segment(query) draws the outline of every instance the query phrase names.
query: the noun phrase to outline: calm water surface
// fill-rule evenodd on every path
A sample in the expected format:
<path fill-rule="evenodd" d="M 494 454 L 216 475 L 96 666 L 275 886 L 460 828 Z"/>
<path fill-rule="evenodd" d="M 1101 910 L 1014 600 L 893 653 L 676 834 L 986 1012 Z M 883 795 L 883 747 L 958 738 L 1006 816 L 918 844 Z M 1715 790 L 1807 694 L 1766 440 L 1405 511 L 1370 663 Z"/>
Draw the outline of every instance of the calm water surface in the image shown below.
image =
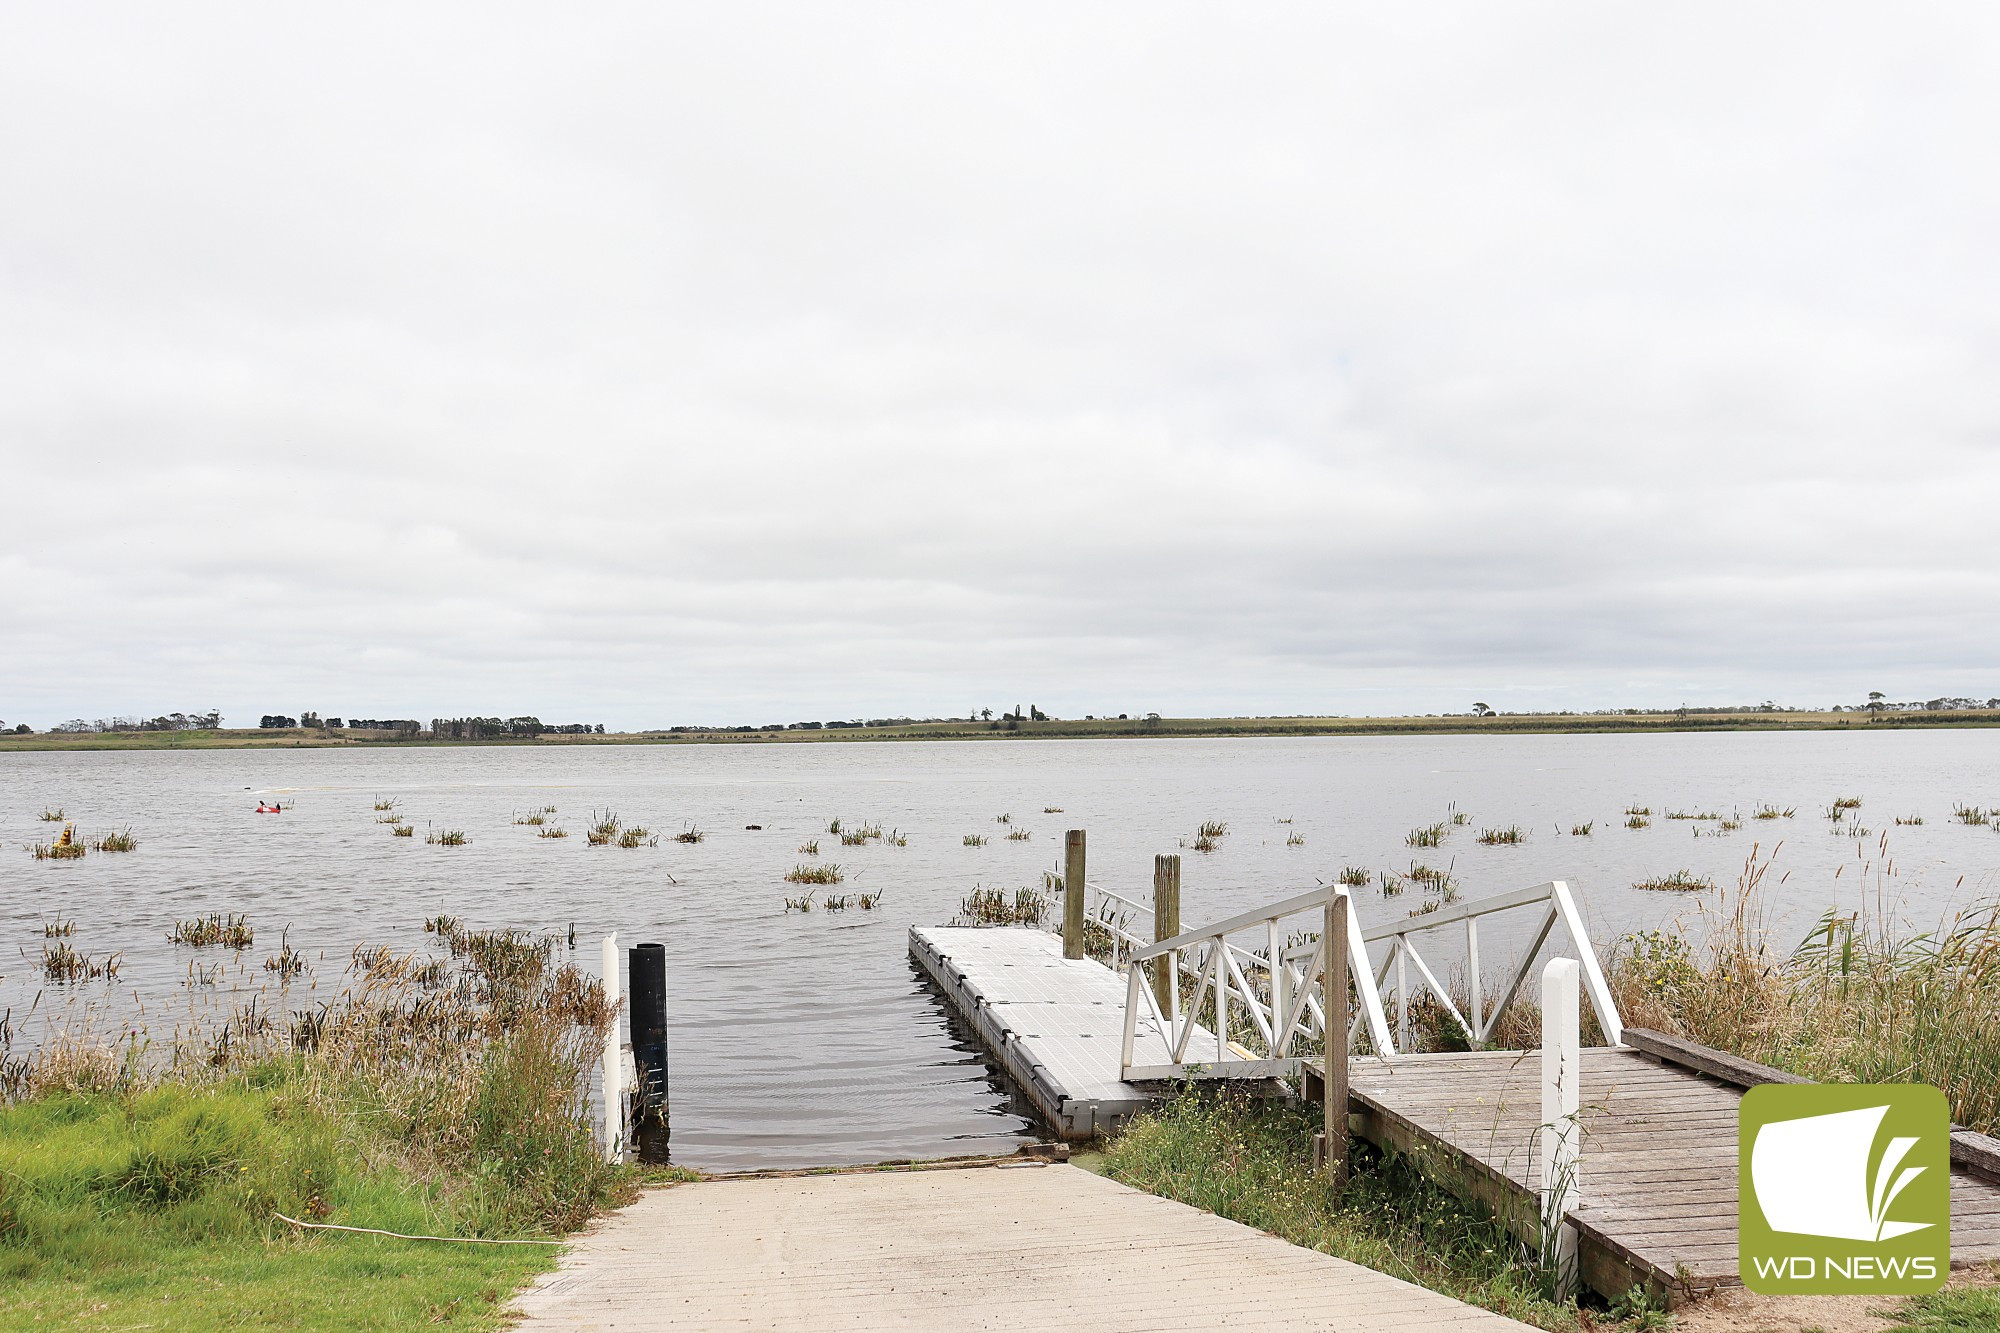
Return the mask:
<path fill-rule="evenodd" d="M 91 1006 L 100 1025 L 142 1011 L 156 1032 L 187 1004 L 189 963 L 221 951 L 173 949 L 164 937 L 176 920 L 215 910 L 249 914 L 258 942 L 222 987 L 257 985 L 282 930 L 315 961 L 310 987 L 333 988 L 356 942 L 418 946 L 424 917 L 451 912 L 477 926 L 576 931 L 587 967 L 603 932 L 666 944 L 671 972 L 675 1160 L 717 1170 L 1007 1149 L 1033 1130 L 914 974 L 905 952 L 908 925 L 947 921 L 973 885 L 1025 886 L 1059 863 L 1063 829 L 1088 829 L 1092 880 L 1144 900 L 1155 852 L 1177 850 L 1203 819 L 1227 820 L 1232 832 L 1214 854 L 1185 853 L 1183 920 L 1191 925 L 1331 879 L 1344 864 L 1405 870 L 1414 858 L 1453 870 L 1469 898 L 1558 877 L 1569 881 L 1601 942 L 1691 913 L 1693 897 L 1636 892 L 1633 881 L 1685 868 L 1733 885 L 1754 841 L 1778 852 L 1771 928 L 1788 949 L 1823 912 L 1884 903 L 1925 927 L 1954 907 L 2000 896 L 2000 835 L 1950 820 L 1956 804 L 2000 805 L 2000 732 L 1111 741 L 65 753 L 0 755 L 0 1009 L 11 1009 L 17 1042 L 32 1043 L 66 1004 Z M 848 875 L 839 891 L 882 890 L 880 910 L 786 915 L 784 875 L 809 837 Z M 46 992 L 37 972 L 44 918 L 74 917 L 79 950 L 125 953 L 120 980 Z M 35 862 L 23 849 L 57 828 L 34 818 L 46 806 L 64 807 L 87 837 L 129 824 L 140 849 L 68 863 Z M 666 834 L 658 848 L 589 847 L 581 834 L 595 808 Z M 824 830 L 833 816 L 902 830 L 908 846 L 840 847 Z M 1471 817 L 1439 850 L 1412 851 L 1403 835 L 1457 807 Z M 374 820 L 374 796 L 397 796 L 420 836 L 396 840 Z M 1742 830 L 1709 838 L 1716 824 L 1665 820 L 1668 809 L 1743 814 Z M 1358 894 L 1364 921 L 1400 917 L 1421 898 Z M 546 804 L 571 837 L 546 841 L 511 818 Z M 1859 839 L 1823 817 L 1841 796 L 1861 796 Z M 1529 832 L 1521 846 L 1479 846 L 1477 830 L 1517 823 Z M 426 846 L 425 825 L 466 831 L 465 847 Z M 293 808 L 276 818 L 251 813 L 260 794 L 282 794 Z M 1627 804 L 1653 807 L 1650 829 L 1623 828 Z M 1794 819 L 1749 820 L 1760 802 L 1798 810 Z M 688 823 L 708 833 L 699 845 L 670 841 Z M 1033 836 L 1007 842 L 1001 813 Z"/>

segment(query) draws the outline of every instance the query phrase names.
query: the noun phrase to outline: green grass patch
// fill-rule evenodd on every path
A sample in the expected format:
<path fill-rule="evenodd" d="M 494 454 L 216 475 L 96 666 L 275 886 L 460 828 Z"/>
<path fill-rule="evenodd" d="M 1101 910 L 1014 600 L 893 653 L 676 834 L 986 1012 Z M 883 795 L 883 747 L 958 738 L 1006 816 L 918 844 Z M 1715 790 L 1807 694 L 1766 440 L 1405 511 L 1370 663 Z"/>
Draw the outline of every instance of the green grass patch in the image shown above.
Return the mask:
<path fill-rule="evenodd" d="M 1357 1143 L 1349 1186 L 1337 1195 L 1310 1165 L 1311 1142 L 1321 1123 L 1318 1106 L 1190 1091 L 1137 1119 L 1105 1150 L 1103 1173 L 1127 1184 L 1278 1235 L 1292 1243 L 1347 1259 L 1552 1331 L 1584 1328 L 1576 1308 L 1550 1300 L 1548 1274 L 1483 1210 L 1463 1202 L 1426 1180 L 1407 1158 L 1386 1156 Z M 1594 1326 L 1608 1326 L 1601 1313 Z"/>
<path fill-rule="evenodd" d="M 2000 1326 L 2000 1289 L 1987 1287 L 1954 1289 L 1910 1299 L 1891 1316 L 1903 1321 L 1888 1333 L 1989 1333 Z"/>
<path fill-rule="evenodd" d="M 0 1326 L 40 1328 L 194 1330 L 219 1328 L 388 1329 L 428 1325 L 466 1329 L 497 1328 L 504 1299 L 519 1284 L 554 1262 L 554 1247 L 463 1245 L 296 1231 L 275 1214 L 417 1234 L 465 1235 L 484 1208 L 395 1164 L 395 1144 L 361 1122 L 327 1111 L 284 1065 L 274 1065 L 207 1087 L 169 1085 L 138 1093 L 57 1096 L 0 1110 Z"/>

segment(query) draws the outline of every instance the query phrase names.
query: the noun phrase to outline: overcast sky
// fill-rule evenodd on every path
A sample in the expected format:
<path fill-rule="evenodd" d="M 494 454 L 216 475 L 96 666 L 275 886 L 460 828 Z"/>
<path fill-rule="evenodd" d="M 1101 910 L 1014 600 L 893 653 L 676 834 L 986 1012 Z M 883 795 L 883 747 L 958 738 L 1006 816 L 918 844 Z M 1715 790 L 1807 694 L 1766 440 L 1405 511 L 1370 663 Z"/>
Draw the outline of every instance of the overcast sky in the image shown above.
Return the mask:
<path fill-rule="evenodd" d="M 0 29 L 0 718 L 33 722 L 218 706 L 237 724 L 269 711 L 385 716 L 521 712 L 624 726 L 962 712 L 1032 702 L 1053 713 L 1357 713 L 1861 698 L 1999 692 L 2000 12 L 1987 5 L 864 6 L 8 5 Z"/>

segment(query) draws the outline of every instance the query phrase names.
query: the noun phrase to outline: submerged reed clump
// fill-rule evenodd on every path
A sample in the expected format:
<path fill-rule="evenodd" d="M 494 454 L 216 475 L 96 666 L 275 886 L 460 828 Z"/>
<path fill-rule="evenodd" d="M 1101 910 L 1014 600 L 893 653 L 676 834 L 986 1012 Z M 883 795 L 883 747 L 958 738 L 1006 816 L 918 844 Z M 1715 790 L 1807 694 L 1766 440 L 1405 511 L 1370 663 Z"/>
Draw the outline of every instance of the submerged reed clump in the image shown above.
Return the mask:
<path fill-rule="evenodd" d="M 438 830 L 427 831 L 425 839 L 427 844 L 453 847 L 467 845 L 468 841 L 467 835 L 461 830 Z"/>
<path fill-rule="evenodd" d="M 784 877 L 787 882 L 798 884 L 827 885 L 842 883 L 844 877 L 839 863 L 826 862 L 817 865 L 798 864 Z"/>
<path fill-rule="evenodd" d="M 1445 903 L 1454 902 L 1459 898 L 1459 884 L 1448 868 L 1440 869 L 1413 862 L 1404 878 L 1422 888 L 1428 893 L 1438 895 Z"/>
<path fill-rule="evenodd" d="M 1921 814 L 1912 814 L 1908 816 L 1899 816 L 1894 818 L 1894 825 L 1899 826 L 1921 826 L 1925 822 Z"/>
<path fill-rule="evenodd" d="M 1654 812 L 1647 806 L 1642 806 L 1635 803 L 1626 807 L 1623 812 L 1628 817 L 1650 818 Z"/>
<path fill-rule="evenodd" d="M 609 844 L 618 836 L 622 823 L 615 812 L 607 811 L 600 815 L 597 811 L 593 810 L 591 823 L 586 832 L 587 842 L 592 846 Z"/>
<path fill-rule="evenodd" d="M 853 903 L 853 895 L 847 894 L 836 895 L 830 894 L 823 899 L 822 904 L 823 909 L 829 911 L 843 911 Z"/>
<path fill-rule="evenodd" d="M 987 845 L 987 837 L 982 834 L 965 834 L 962 839 L 962 845 L 969 847 L 980 847 Z"/>
<path fill-rule="evenodd" d="M 1594 829 L 1595 820 L 1571 826 L 1569 831 L 1571 836 L 1591 836 Z"/>
<path fill-rule="evenodd" d="M 64 939 L 60 939 L 56 945 L 43 947 L 39 968 L 47 981 L 66 984 L 80 981 L 114 979 L 121 965 L 122 953 L 113 953 L 102 958 L 94 958 L 77 950 Z"/>
<path fill-rule="evenodd" d="M 1406 882 L 1402 876 L 1394 872 L 1385 870 L 1380 872 L 1379 881 L 1380 892 L 1384 898 L 1400 896 L 1406 886 Z"/>
<path fill-rule="evenodd" d="M 1365 866 L 1345 866 L 1338 872 L 1337 881 L 1340 885 L 1351 887 L 1365 887 L 1371 880 L 1372 874 Z"/>
<path fill-rule="evenodd" d="M 819 855 L 819 844 L 817 839 L 812 839 L 800 845 L 797 849 L 798 855 L 813 856 Z"/>
<path fill-rule="evenodd" d="M 1014 841 L 1026 841 L 1031 839 L 1031 833 L 1028 829 L 1016 827 L 1010 830 L 1006 836 L 1007 840 Z"/>
<path fill-rule="evenodd" d="M 1005 825 L 1011 823 L 1011 814 L 1007 813 L 1003 813 L 995 817 L 995 822 Z"/>
<path fill-rule="evenodd" d="M 1500 828 L 1483 828 L 1476 840 L 1483 845 L 1519 845 L 1526 841 L 1526 833 L 1518 824 Z"/>
<path fill-rule="evenodd" d="M 620 831 L 616 841 L 618 846 L 629 849 L 642 846 L 655 847 L 659 846 L 659 836 L 642 826 L 629 826 Z"/>
<path fill-rule="evenodd" d="M 278 953 L 267 958 L 264 963 L 264 971 L 275 973 L 280 981 L 287 982 L 309 971 L 308 962 L 304 954 L 289 945 L 288 932 L 281 934 L 281 947 Z"/>
<path fill-rule="evenodd" d="M 1219 839 L 1227 835 L 1229 831 L 1227 822 L 1216 820 L 1207 820 L 1198 825 L 1197 836 L 1210 839 Z"/>
<path fill-rule="evenodd" d="M 392 811 L 396 809 L 400 803 L 400 798 L 376 796 L 373 802 L 373 809 L 378 812 Z"/>
<path fill-rule="evenodd" d="M 1653 892 L 1703 892 L 1715 890 L 1714 880 L 1682 868 L 1669 874 L 1635 882 L 1633 888 Z"/>
<path fill-rule="evenodd" d="M 406 838 L 413 837 L 415 832 L 414 826 L 404 823 L 400 823 L 390 828 L 391 836 Z"/>
<path fill-rule="evenodd" d="M 75 928 L 75 923 L 74 919 L 58 917 L 44 921 L 42 931 L 44 938 L 65 938 L 73 935 Z"/>
<path fill-rule="evenodd" d="M 809 912 L 813 909 L 817 889 L 813 889 L 799 897 L 787 897 L 783 900 L 786 913 L 794 911 Z"/>
<path fill-rule="evenodd" d="M 1305 845 L 1306 840 L 1304 835 L 1296 831 L 1288 832 L 1286 840 L 1286 846 L 1290 847 L 1301 846 Z"/>
<path fill-rule="evenodd" d="M 377 816 L 375 820 L 376 824 L 393 826 L 405 823 L 405 817 L 400 813 L 392 813 Z"/>
<path fill-rule="evenodd" d="M 1650 827 L 1650 819 L 1643 814 L 1629 813 L 1624 825 L 1627 829 L 1642 829 Z"/>
<path fill-rule="evenodd" d="M 872 910 L 880 903 L 884 891 L 876 890 L 877 891 L 857 894 L 855 898 L 855 905 L 863 910 Z"/>
<path fill-rule="evenodd" d="M 128 827 L 121 830 L 106 834 L 90 842 L 91 850 L 108 853 L 129 852 L 136 849 L 138 841 Z"/>
<path fill-rule="evenodd" d="M 80 859 L 86 855 L 86 846 L 81 842 L 70 840 L 60 840 L 54 843 L 35 843 L 29 848 L 35 860 L 73 860 Z"/>
<path fill-rule="evenodd" d="M 698 844 L 705 840 L 706 834 L 696 826 L 690 823 L 674 836 L 675 841 L 685 844 Z"/>
<path fill-rule="evenodd" d="M 1191 845 L 1194 850 L 1202 852 L 1212 852 L 1218 848 L 1220 843 L 1217 838 L 1204 834 L 1198 834 Z"/>
<path fill-rule="evenodd" d="M 1752 818 L 1762 821 L 1767 821 L 1783 818 L 1792 818 L 1796 816 L 1796 807 L 1788 807 L 1780 808 L 1768 803 L 1760 803 L 1753 812 Z"/>
<path fill-rule="evenodd" d="M 1041 812 L 1045 814 L 1055 814 L 1064 812 L 1063 807 L 1049 806 L 1045 806 Z"/>
<path fill-rule="evenodd" d="M 1995 812 L 1975 805 L 1959 805 L 1953 809 L 1953 819 L 1962 824 L 1970 826 L 1985 826 L 1991 823 Z"/>
<path fill-rule="evenodd" d="M 1412 829 L 1406 836 L 1405 841 L 1409 847 L 1424 849 L 1441 847 L 1446 833 L 1446 824 L 1441 821 L 1436 823 Z"/>
<path fill-rule="evenodd" d="M 1049 909 L 1051 900 L 1032 887 L 1021 887 L 1011 893 L 1001 888 L 976 886 L 961 902 L 960 916 L 974 924 L 985 925 L 1041 925 Z"/>
<path fill-rule="evenodd" d="M 37 817 L 41 822 L 58 823 L 65 822 L 67 818 L 65 809 L 61 807 L 46 808 Z"/>
<path fill-rule="evenodd" d="M 568 831 L 560 826 L 550 825 L 538 829 L 538 838 L 551 839 L 561 839 L 569 836 Z"/>
<path fill-rule="evenodd" d="M 1859 809 L 1863 800 L 1859 797 L 1836 797 L 1832 806 L 1833 810 L 1845 811 Z"/>
<path fill-rule="evenodd" d="M 211 913 L 205 916 L 178 922 L 166 938 L 170 943 L 191 947 L 226 947 L 239 950 L 250 947 L 254 940 L 254 931 L 242 914 Z"/>

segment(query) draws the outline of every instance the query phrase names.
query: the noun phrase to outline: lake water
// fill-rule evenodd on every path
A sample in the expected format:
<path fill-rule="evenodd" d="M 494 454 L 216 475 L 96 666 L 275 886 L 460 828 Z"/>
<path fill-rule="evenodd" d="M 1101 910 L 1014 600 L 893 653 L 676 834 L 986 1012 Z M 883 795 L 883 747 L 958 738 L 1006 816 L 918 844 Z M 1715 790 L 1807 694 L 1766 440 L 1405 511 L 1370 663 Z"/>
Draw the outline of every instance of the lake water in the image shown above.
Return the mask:
<path fill-rule="evenodd" d="M 1343 867 L 1449 866 L 1468 899 L 1557 877 L 1569 882 L 1601 943 L 1689 912 L 1693 897 L 1635 891 L 1634 881 L 1685 869 L 1733 885 L 1752 844 L 1784 842 L 1773 874 L 1773 939 L 1789 949 L 1824 911 L 1883 900 L 1923 927 L 1953 907 L 2000 896 L 2000 836 L 1950 819 L 1955 805 L 2000 806 L 2000 731 L 1856 732 L 1691 735 L 1367 738 L 27 753 L 0 756 L 0 974 L 0 1009 L 11 1009 L 18 1042 L 31 1043 L 65 1002 L 160 1020 L 185 1001 L 190 961 L 219 955 L 166 944 L 173 922 L 211 911 L 247 913 L 258 939 L 231 981 L 255 986 L 282 930 L 315 962 L 309 986 L 334 987 L 354 943 L 421 944 L 424 917 L 450 912 L 476 926 L 575 931 L 593 971 L 601 934 L 666 944 L 672 985 L 674 1160 L 709 1169 L 813 1165 L 1006 1149 L 1034 1132 L 914 973 L 905 950 L 909 924 L 946 922 L 974 885 L 1026 886 L 1059 864 L 1065 828 L 1088 829 L 1092 881 L 1146 900 L 1154 853 L 1177 850 L 1203 820 L 1226 820 L 1231 831 L 1214 853 L 1184 852 L 1183 922 L 1190 926 L 1329 880 Z M 809 838 L 847 873 L 840 891 L 882 891 L 879 910 L 786 914 L 784 876 Z M 36 970 L 47 916 L 74 917 L 78 950 L 125 953 L 119 980 L 52 989 Z M 64 807 L 86 837 L 130 825 L 138 851 L 38 863 L 23 848 L 60 828 L 35 819 L 44 806 Z M 657 848 L 589 847 L 581 835 L 594 808 L 666 834 Z M 832 817 L 902 830 L 908 846 L 841 847 L 825 830 Z M 1438 850 L 1411 850 L 1404 835 L 1455 807 L 1470 817 Z M 1385 899 L 1373 885 L 1356 896 L 1365 923 L 1404 915 L 1422 895 Z M 401 840 L 376 823 L 375 796 L 394 796 L 420 833 Z M 552 841 L 511 819 L 546 804 L 572 836 Z M 1743 815 L 1742 829 L 1711 838 L 1716 823 L 1666 820 L 1672 809 Z M 1528 832 L 1519 846 L 1479 846 L 1478 830 L 1517 824 Z M 467 846 L 426 845 L 425 826 L 465 830 Z M 1842 824 L 1823 817 L 1837 797 L 1864 801 Z M 265 793 L 292 803 L 281 817 L 251 813 Z M 1751 820 L 1759 803 L 1797 808 L 1792 819 Z M 1622 826 L 1631 804 L 1654 809 L 1649 829 Z M 708 834 L 699 845 L 670 840 L 689 823 Z"/>

